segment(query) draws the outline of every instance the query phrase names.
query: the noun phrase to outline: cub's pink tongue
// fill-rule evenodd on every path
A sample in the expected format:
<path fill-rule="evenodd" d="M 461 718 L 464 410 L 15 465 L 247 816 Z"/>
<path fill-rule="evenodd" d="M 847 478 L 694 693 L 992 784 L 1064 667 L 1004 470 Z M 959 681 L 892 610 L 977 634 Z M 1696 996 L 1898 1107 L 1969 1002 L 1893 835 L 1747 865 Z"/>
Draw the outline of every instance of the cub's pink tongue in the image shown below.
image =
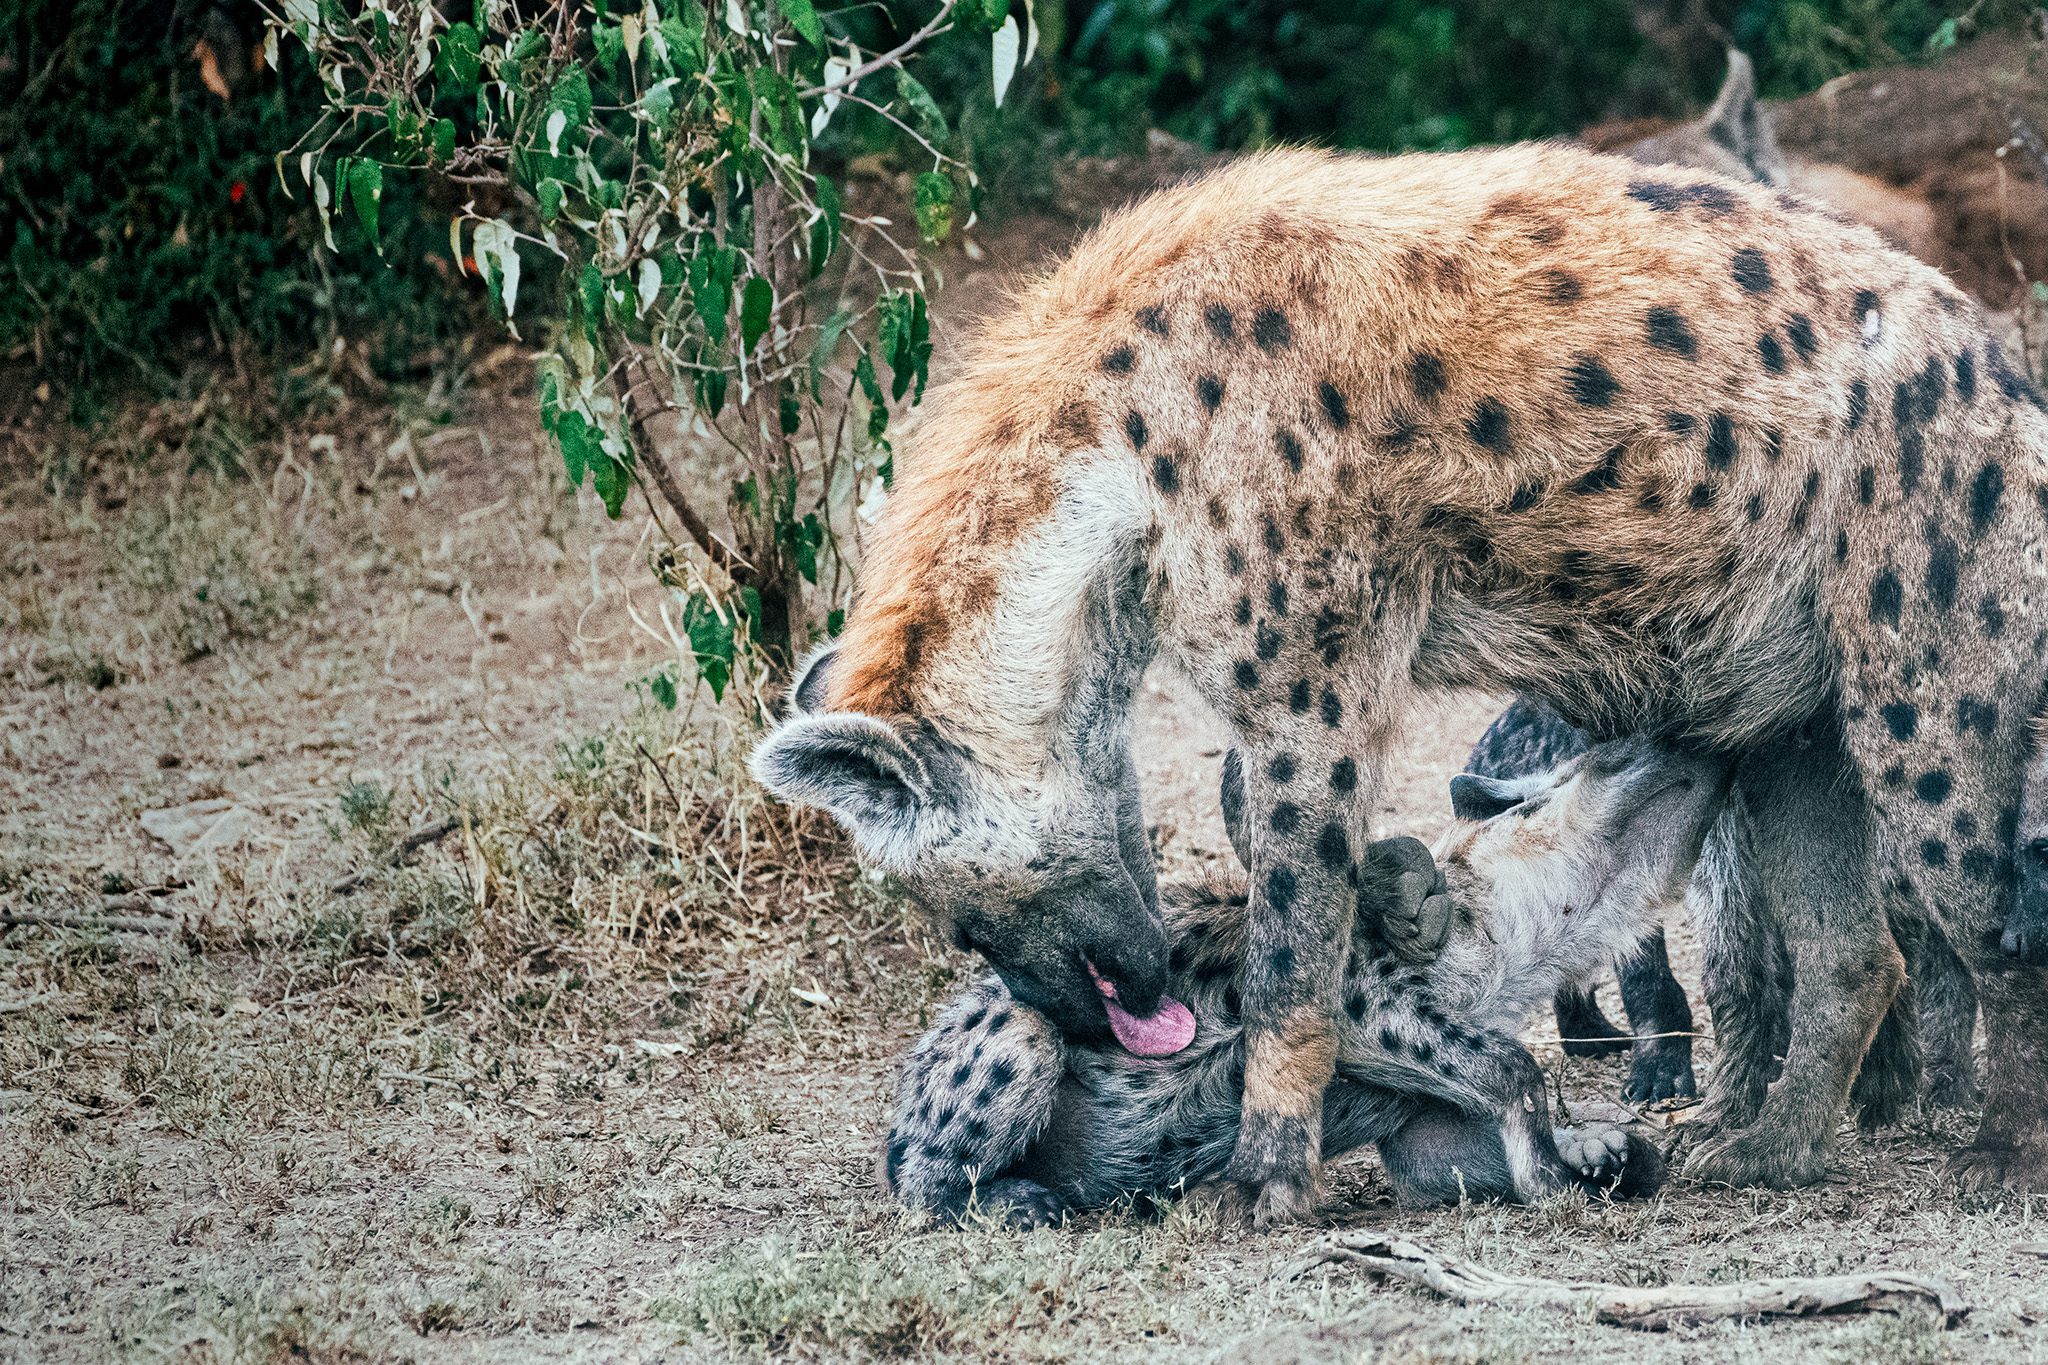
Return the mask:
<path fill-rule="evenodd" d="M 1100 976 L 1091 963 L 1087 969 L 1104 998 L 1106 1012 L 1114 1035 L 1122 1046 L 1135 1055 L 1147 1057 L 1162 1057 L 1172 1055 L 1186 1048 L 1195 1036 L 1196 1022 L 1191 1010 L 1184 1004 L 1170 997 L 1162 996 L 1156 1013 L 1141 1017 L 1126 1010 L 1117 1002 L 1114 985 Z"/>

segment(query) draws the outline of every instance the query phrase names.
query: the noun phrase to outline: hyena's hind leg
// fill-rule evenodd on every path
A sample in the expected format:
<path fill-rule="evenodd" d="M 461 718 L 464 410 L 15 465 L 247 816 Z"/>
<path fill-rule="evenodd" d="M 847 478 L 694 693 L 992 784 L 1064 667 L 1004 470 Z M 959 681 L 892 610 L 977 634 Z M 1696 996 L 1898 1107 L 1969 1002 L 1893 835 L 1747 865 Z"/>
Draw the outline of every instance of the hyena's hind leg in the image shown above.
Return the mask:
<path fill-rule="evenodd" d="M 1704 1134 L 1747 1128 L 1761 1108 L 1769 1085 L 1777 1078 L 1788 1043 L 1793 970 L 1782 932 L 1757 881 L 1750 844 L 1750 818 L 1738 783 L 1709 833 L 1687 894 L 1687 904 L 1703 949 L 1702 987 L 1714 1025 L 1715 1057 L 1702 1112 L 1689 1128 Z"/>
<path fill-rule="evenodd" d="M 1978 994 L 1970 972 L 1939 927 L 1930 920 L 1922 920 L 1909 952 L 1909 971 L 1914 981 L 1919 1013 L 1923 1075 L 1926 1099 L 1938 1108 L 1974 1109 L 1980 1100 L 1973 1043 L 1978 1011 Z"/>
<path fill-rule="evenodd" d="M 1017 1003 L 994 975 L 983 978 L 948 1006 L 903 1062 L 883 1162 L 884 1183 L 891 1194 L 910 1207 L 957 1220 L 973 1209 L 1000 1211 L 1011 1221 L 1028 1225 L 1054 1220 L 1064 1208 L 1060 1198 L 1042 1185 L 1008 1174 L 1049 1121 L 1065 1062 L 1064 1045 L 1046 1018 Z"/>
<path fill-rule="evenodd" d="M 1697 1092 L 1692 1055 L 1693 1017 L 1687 997 L 1670 967 L 1665 934 L 1660 927 L 1633 955 L 1617 961 L 1616 968 L 1623 1002 L 1634 1038 L 1630 1075 L 1624 1089 L 1625 1098 L 1639 1102 L 1694 1096 Z"/>

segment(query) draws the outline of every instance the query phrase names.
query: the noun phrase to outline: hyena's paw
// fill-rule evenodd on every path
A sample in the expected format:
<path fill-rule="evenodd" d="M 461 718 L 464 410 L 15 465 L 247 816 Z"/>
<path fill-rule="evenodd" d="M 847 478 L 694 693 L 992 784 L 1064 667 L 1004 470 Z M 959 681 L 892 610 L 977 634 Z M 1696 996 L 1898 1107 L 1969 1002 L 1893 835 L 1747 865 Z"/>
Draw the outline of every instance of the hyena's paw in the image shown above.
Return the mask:
<path fill-rule="evenodd" d="M 1683 1039 L 1656 1039 L 1637 1044 L 1633 1053 L 1629 1078 L 1624 1086 L 1623 1097 L 1629 1101 L 1641 1103 L 1697 1096 L 1697 1087 L 1689 1042 Z"/>
<path fill-rule="evenodd" d="M 1436 960 L 1447 940 L 1453 910 L 1446 883 L 1428 848 L 1410 836 L 1375 841 L 1367 849 L 1367 859 L 1381 878 L 1388 897 L 1381 911 L 1383 936 L 1395 955 L 1410 962 L 1427 963 Z"/>
<path fill-rule="evenodd" d="M 1556 1142 L 1560 1155 L 1587 1190 L 1623 1199 L 1645 1197 L 1663 1186 L 1666 1172 L 1662 1154 L 1653 1142 L 1631 1129 L 1609 1125 L 1594 1125 L 1583 1128 L 1557 1130 Z"/>
<path fill-rule="evenodd" d="M 1995 1146 L 1973 1143 L 1954 1152 L 1948 1163 L 1949 1174 L 1966 1190 L 1989 1193 L 2001 1191 L 2018 1194 L 2048 1194 L 2048 1151 L 2037 1145 Z"/>
<path fill-rule="evenodd" d="M 1866 1133 L 1897 1124 L 1907 1112 L 1918 1092 L 1918 1075 L 1906 1066 L 1878 1064 L 1886 1060 L 1874 1056 L 1867 1059 L 1852 1088 L 1851 1100 L 1856 1108 L 1858 1128 Z"/>
<path fill-rule="evenodd" d="M 1214 1212 L 1220 1220 L 1241 1225 L 1246 1222 L 1259 1229 L 1307 1221 L 1315 1215 L 1319 1199 L 1317 1172 L 1311 1153 L 1313 1138 L 1303 1120 L 1282 1118 L 1247 1111 L 1232 1157 L 1222 1177 L 1196 1189 L 1195 1203 Z"/>
<path fill-rule="evenodd" d="M 1821 1147 L 1774 1131 L 1754 1127 L 1710 1137 L 1697 1146 L 1683 1164 L 1683 1173 L 1695 1182 L 1740 1187 L 1797 1188 L 1818 1183 L 1825 1174 L 1825 1151 Z"/>
<path fill-rule="evenodd" d="M 1002 1177 L 977 1187 L 969 1203 L 959 1216 L 963 1222 L 970 1213 L 978 1212 L 999 1219 L 1007 1225 L 1018 1228 L 1030 1228 L 1058 1222 L 1066 1211 L 1066 1203 L 1053 1191 L 1033 1181 L 1018 1177 Z"/>

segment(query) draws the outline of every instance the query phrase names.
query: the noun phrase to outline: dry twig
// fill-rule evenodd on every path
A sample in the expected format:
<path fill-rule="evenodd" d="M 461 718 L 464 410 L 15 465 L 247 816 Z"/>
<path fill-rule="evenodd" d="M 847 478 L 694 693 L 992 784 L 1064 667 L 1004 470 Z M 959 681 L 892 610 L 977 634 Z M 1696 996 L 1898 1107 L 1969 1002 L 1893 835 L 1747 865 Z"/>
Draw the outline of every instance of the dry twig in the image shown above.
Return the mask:
<path fill-rule="evenodd" d="M 45 912 L 18 910 L 0 910 L 0 928 L 23 926 L 39 926 L 81 930 L 102 929 L 121 932 L 158 933 L 175 928 L 177 923 L 169 917 L 157 916 L 146 917 L 87 913 Z"/>
<path fill-rule="evenodd" d="M 1813 1315 L 1840 1312 L 1895 1312 L 1914 1303 L 1937 1308 L 1946 1326 L 1956 1326 L 1970 1309 L 1954 1288 L 1938 1278 L 1884 1270 L 1839 1276 L 1770 1278 L 1724 1284 L 1635 1287 L 1588 1281 L 1563 1281 L 1502 1274 L 1475 1263 L 1444 1256 L 1412 1242 L 1370 1233 L 1338 1233 L 1324 1240 L 1289 1267 L 1290 1279 L 1331 1261 L 1356 1264 L 1375 1275 L 1407 1281 L 1459 1302 L 1590 1310 L 1601 1322 L 1656 1331 L 1715 1319 Z"/>
<path fill-rule="evenodd" d="M 403 837 L 381 863 L 380 867 L 398 867 L 420 849 L 445 837 L 462 826 L 458 817 L 448 817 L 416 829 Z M 348 895 L 359 889 L 378 868 L 367 868 L 344 876 L 330 884 L 329 890 L 332 895 Z"/>

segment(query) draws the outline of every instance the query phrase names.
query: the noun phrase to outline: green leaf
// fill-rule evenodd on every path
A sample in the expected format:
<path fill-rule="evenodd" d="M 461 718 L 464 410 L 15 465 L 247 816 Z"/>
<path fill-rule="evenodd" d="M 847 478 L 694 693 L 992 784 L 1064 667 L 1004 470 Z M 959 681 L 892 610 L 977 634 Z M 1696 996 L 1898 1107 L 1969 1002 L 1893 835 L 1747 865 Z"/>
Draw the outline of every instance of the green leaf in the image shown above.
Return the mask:
<path fill-rule="evenodd" d="M 621 514 L 625 498 L 630 485 L 630 476 L 626 468 L 607 454 L 593 440 L 590 469 L 593 489 L 599 496 L 610 519 L 617 520 Z"/>
<path fill-rule="evenodd" d="M 562 207 L 564 186 L 560 180 L 546 179 L 541 182 L 537 191 L 539 211 L 544 222 L 552 223 L 559 215 Z"/>
<path fill-rule="evenodd" d="M 642 97 L 641 106 L 653 127 L 665 134 L 671 131 L 676 121 L 676 110 L 673 90 L 677 82 L 673 77 L 656 82 Z"/>
<path fill-rule="evenodd" d="M 907 291 L 889 296 L 880 304 L 877 341 L 891 372 L 891 398 L 899 400 L 915 385 L 915 401 L 920 401 L 926 380 L 931 347 L 925 298 L 921 293 Z"/>
<path fill-rule="evenodd" d="M 815 196 L 820 215 L 811 225 L 809 243 L 810 269 L 813 279 L 823 270 L 839 243 L 842 223 L 842 201 L 839 191 L 829 177 L 821 174 L 816 177 Z"/>
<path fill-rule="evenodd" d="M 571 65 L 557 80 L 550 94 L 548 108 L 565 112 L 572 128 L 586 124 L 590 119 L 593 103 L 587 74 L 581 65 Z"/>
<path fill-rule="evenodd" d="M 814 49 L 824 46 L 824 32 L 822 24 L 811 0 L 777 0 L 777 7 L 804 40 Z"/>
<path fill-rule="evenodd" d="M 705 370 L 698 373 L 695 383 L 698 407 L 715 419 L 721 412 L 726 398 L 729 377 L 724 370 Z"/>
<path fill-rule="evenodd" d="M 465 95 L 476 87 L 480 73 L 480 37 L 475 27 L 466 21 L 453 24 L 440 38 L 435 61 L 436 82 L 442 94 Z"/>
<path fill-rule="evenodd" d="M 674 711 L 678 703 L 678 697 L 675 679 L 669 671 L 663 670 L 650 675 L 647 681 L 650 693 L 654 700 L 666 710 Z"/>
<path fill-rule="evenodd" d="M 379 233 L 379 211 L 382 189 L 382 166 L 377 161 L 365 158 L 351 162 L 348 171 L 347 188 L 349 200 L 362 226 L 366 236 L 379 255 L 383 254 Z"/>
<path fill-rule="evenodd" d="M 751 586 L 742 586 L 738 591 L 738 607 L 747 625 L 749 636 L 757 641 L 761 638 L 760 633 L 763 615 L 761 598 L 757 589 Z"/>
<path fill-rule="evenodd" d="M 586 263 L 578 279 L 578 296 L 586 331 L 594 342 L 605 316 L 605 299 L 606 287 L 603 275 L 595 263 Z"/>
<path fill-rule="evenodd" d="M 842 633 L 844 627 L 846 612 L 840 608 L 835 608 L 828 611 L 826 622 L 827 633 L 829 637 L 836 638 Z"/>
<path fill-rule="evenodd" d="M 582 414 L 573 410 L 566 410 L 559 413 L 553 429 L 572 487 L 581 487 L 586 472 L 591 466 L 593 453 L 590 429 Z M 596 458 L 601 462 L 608 463 L 600 453 Z"/>
<path fill-rule="evenodd" d="M 592 39 L 596 58 L 612 79 L 616 80 L 620 63 L 624 57 L 624 42 L 622 29 L 618 24 L 600 23 L 592 29 Z"/>
<path fill-rule="evenodd" d="M 765 277 L 757 275 L 749 279 L 743 291 L 741 313 L 741 353 L 751 353 L 759 340 L 768 330 L 774 302 L 774 289 Z"/>
<path fill-rule="evenodd" d="M 854 369 L 854 376 L 864 395 L 871 404 L 879 407 L 886 403 L 886 399 L 877 379 L 871 354 L 865 351 L 857 359 Z"/>
<path fill-rule="evenodd" d="M 801 410 L 799 396 L 793 388 L 785 387 L 780 395 L 778 403 L 778 413 L 780 430 L 785 435 L 795 435 L 801 427 Z"/>
<path fill-rule="evenodd" d="M 1010 0 L 981 0 L 981 17 L 983 25 L 991 31 L 1000 28 L 1009 15 Z"/>
<path fill-rule="evenodd" d="M 684 627 L 700 677 L 711 689 L 715 698 L 721 701 L 735 655 L 734 638 L 730 621 L 721 617 L 703 593 L 693 593 L 684 610 Z"/>
<path fill-rule="evenodd" d="M 927 136 L 935 141 L 941 141 L 949 136 L 949 125 L 939 107 L 926 88 L 903 68 L 899 67 L 895 69 L 898 96 L 913 114 Z"/>
<path fill-rule="evenodd" d="M 916 178 L 914 194 L 914 210 L 922 240 L 928 244 L 938 244 L 949 235 L 953 225 L 954 186 L 950 177 L 938 172 L 925 172 Z"/>
<path fill-rule="evenodd" d="M 851 311 L 842 307 L 830 317 L 820 330 L 819 338 L 813 349 L 809 364 L 812 395 L 815 401 L 822 398 L 822 377 L 824 369 L 830 364 L 833 354 L 853 319 Z"/>
<path fill-rule="evenodd" d="M 551 354 L 542 359 L 538 368 L 537 381 L 538 399 L 544 429 L 553 433 L 561 414 L 560 402 L 564 379 L 559 358 Z"/>
<path fill-rule="evenodd" d="M 436 120 L 433 143 L 434 160 L 437 164 L 445 166 L 452 158 L 455 148 L 457 130 L 453 121 L 446 118 Z"/>

